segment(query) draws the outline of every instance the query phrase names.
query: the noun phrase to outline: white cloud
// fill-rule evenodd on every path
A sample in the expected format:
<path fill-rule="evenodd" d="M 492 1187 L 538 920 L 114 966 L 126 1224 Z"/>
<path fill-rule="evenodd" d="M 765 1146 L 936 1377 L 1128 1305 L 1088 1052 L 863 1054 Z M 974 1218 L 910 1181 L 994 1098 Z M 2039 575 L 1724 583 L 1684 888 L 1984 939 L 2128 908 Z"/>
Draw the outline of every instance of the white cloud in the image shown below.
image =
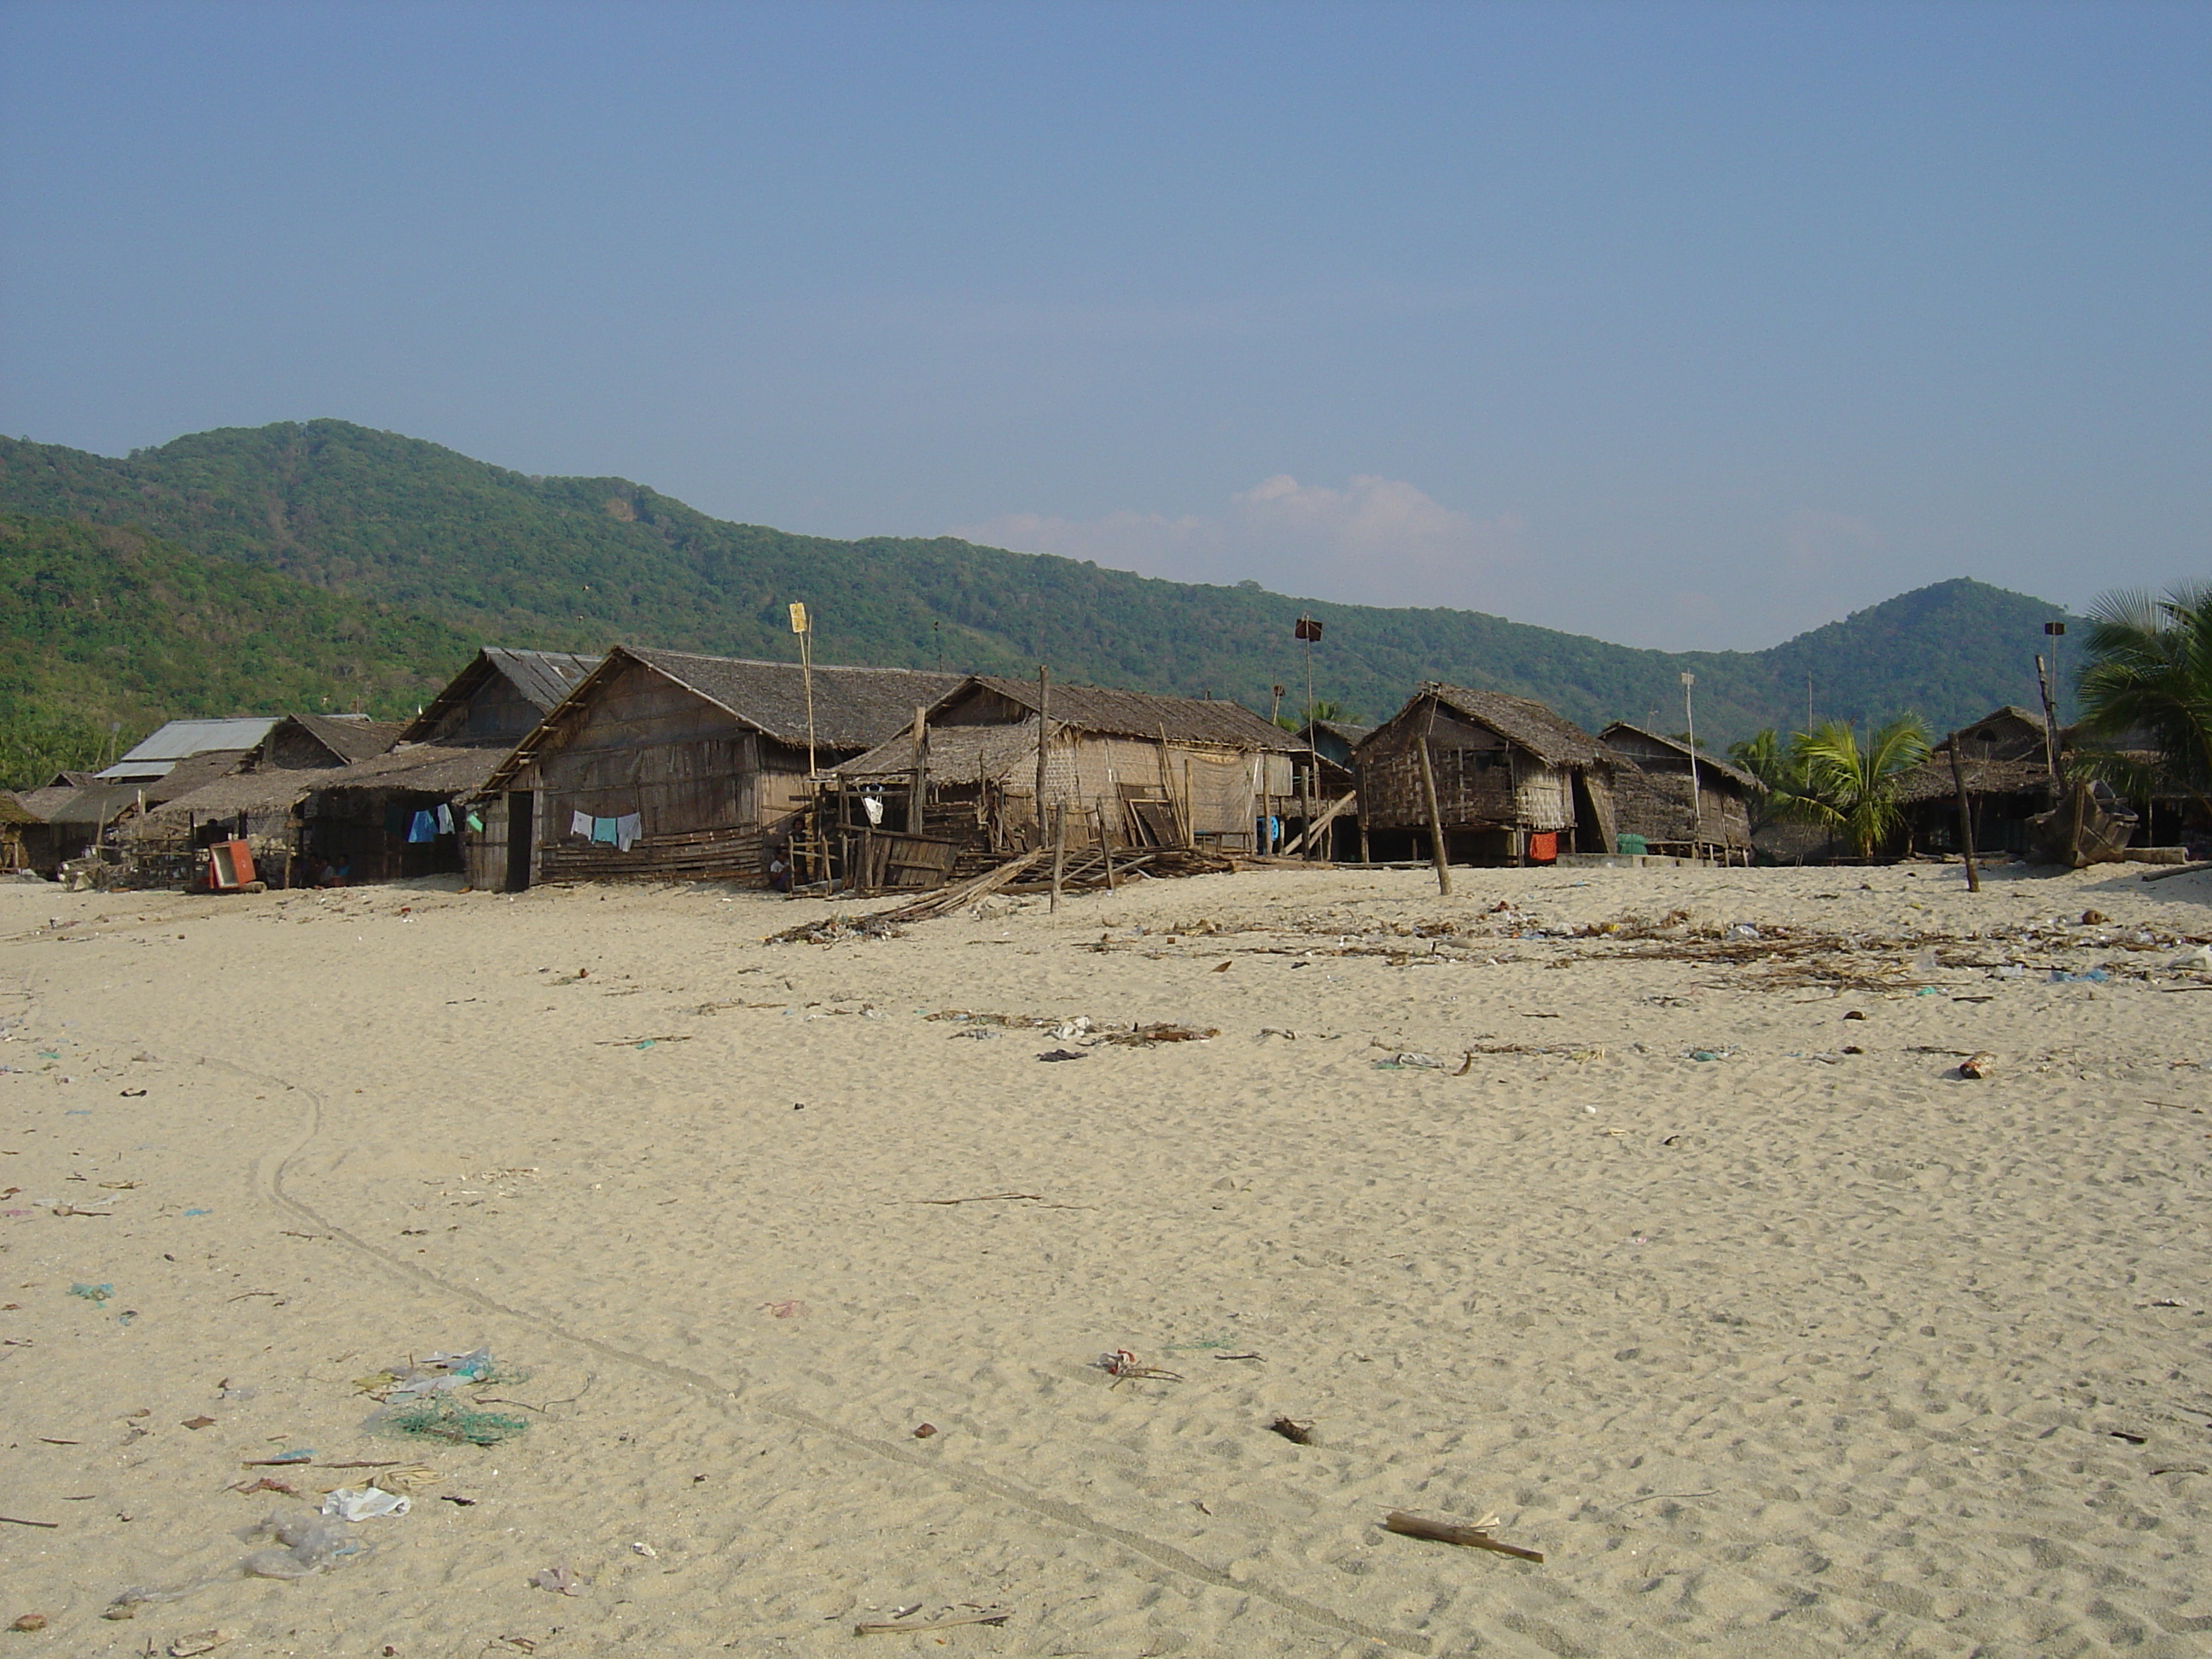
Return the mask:
<path fill-rule="evenodd" d="M 1361 603 L 1490 608 L 1498 575 L 1515 563 L 1522 520 L 1510 514 L 1482 521 L 1442 505 L 1412 483 L 1369 474 L 1353 477 L 1344 489 L 1301 483 L 1288 475 L 1276 475 L 1231 498 L 1222 514 L 1174 517 L 1124 510 L 1083 521 L 1019 513 L 956 528 L 951 533 L 982 544 L 1056 555 L 1178 580 L 1223 583 L 1251 579 L 1276 592 Z"/>

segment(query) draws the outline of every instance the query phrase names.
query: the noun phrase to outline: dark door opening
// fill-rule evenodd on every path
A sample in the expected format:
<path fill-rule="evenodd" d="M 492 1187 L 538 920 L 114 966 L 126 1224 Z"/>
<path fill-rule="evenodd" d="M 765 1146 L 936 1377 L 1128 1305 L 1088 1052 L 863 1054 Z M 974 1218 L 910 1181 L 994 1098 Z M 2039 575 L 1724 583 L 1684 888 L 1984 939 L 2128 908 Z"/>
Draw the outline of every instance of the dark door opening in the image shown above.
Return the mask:
<path fill-rule="evenodd" d="M 507 798 L 506 891 L 514 892 L 526 890 L 530 884 L 532 852 L 535 833 L 534 791 L 509 792 Z"/>

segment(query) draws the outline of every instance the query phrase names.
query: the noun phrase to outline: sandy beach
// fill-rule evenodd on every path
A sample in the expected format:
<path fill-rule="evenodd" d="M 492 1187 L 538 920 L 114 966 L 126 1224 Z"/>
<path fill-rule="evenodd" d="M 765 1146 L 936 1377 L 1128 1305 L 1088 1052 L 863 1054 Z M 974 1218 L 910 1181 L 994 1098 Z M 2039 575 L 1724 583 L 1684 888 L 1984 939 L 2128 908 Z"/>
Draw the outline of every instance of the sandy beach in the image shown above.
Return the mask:
<path fill-rule="evenodd" d="M 1255 872 L 985 906 L 883 939 L 766 944 L 834 907 L 715 890 L 562 888 L 505 896 L 429 885 L 220 898 L 0 886 L 1 1620 L 44 1618 L 5 1651 L 77 1655 L 219 1653 L 428 1656 L 886 1652 L 1030 1655 L 2199 1655 L 2212 1648 L 2211 877 L 1996 870 L 1974 896 L 1955 866 L 1871 870 L 1460 870 L 1449 900 L 1425 872 Z M 248 1528 L 390 1474 L 410 1512 L 330 1526 L 351 1552 L 304 1578 L 247 1577 Z M 494 1369 L 442 1394 L 505 1421 L 495 1444 L 401 1438 L 388 1422 L 413 1361 L 483 1347 Z M 1384 1532 L 1392 1509 L 1479 1524 L 1542 1563 Z"/>

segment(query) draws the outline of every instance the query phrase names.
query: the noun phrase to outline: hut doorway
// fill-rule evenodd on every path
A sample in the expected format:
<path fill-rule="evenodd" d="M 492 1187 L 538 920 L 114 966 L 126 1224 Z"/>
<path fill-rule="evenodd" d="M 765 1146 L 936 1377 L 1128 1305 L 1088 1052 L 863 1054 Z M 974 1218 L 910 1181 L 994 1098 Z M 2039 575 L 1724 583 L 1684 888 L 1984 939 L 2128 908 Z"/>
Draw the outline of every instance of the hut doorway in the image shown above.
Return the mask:
<path fill-rule="evenodd" d="M 507 794 L 507 836 L 505 890 L 511 892 L 526 891 L 530 884 L 532 857 L 535 839 L 534 791 L 516 791 Z"/>

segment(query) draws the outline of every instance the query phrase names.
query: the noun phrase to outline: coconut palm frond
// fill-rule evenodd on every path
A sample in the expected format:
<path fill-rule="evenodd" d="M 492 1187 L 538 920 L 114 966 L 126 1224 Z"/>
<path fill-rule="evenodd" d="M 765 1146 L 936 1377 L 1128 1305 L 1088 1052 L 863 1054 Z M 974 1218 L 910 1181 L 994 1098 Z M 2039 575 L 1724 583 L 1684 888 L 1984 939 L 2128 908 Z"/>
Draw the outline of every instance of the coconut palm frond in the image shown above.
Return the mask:
<path fill-rule="evenodd" d="M 1791 753 L 1802 781 L 1790 814 L 1850 840 L 1862 858 L 1868 856 L 1896 830 L 1903 817 L 1896 799 L 1899 777 L 1929 756 L 1926 730 L 1917 719 L 1908 716 L 1892 721 L 1875 731 L 1863 747 L 1849 723 L 1832 721 L 1796 738 Z"/>
<path fill-rule="evenodd" d="M 2212 794 L 2212 585 L 2178 585 L 2160 599 L 2131 591 L 2106 594 L 2092 607 L 2089 658 L 2076 683 L 2084 729 L 2113 752 L 2125 738 L 2156 751 L 2166 788 L 2178 785 L 2201 798 Z M 2097 769 L 2108 770 L 2118 763 L 2100 759 Z M 2148 780 L 2135 793 L 2151 793 Z"/>

